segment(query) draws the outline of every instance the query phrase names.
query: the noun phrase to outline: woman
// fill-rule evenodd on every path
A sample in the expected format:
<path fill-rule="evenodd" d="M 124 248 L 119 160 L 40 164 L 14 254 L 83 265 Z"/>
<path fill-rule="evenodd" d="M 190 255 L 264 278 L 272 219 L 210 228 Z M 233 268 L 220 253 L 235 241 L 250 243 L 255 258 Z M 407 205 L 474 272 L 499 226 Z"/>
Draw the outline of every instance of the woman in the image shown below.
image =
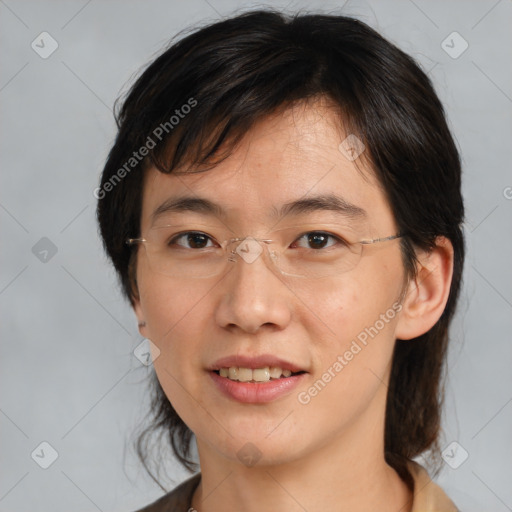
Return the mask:
<path fill-rule="evenodd" d="M 243 14 L 205 27 L 177 42 L 151 63 L 130 90 L 118 114 L 119 133 L 109 155 L 98 191 L 98 218 L 103 241 L 138 320 L 140 333 L 150 340 L 155 371 L 154 430 L 164 430 L 178 459 L 192 471 L 191 444 L 195 440 L 201 471 L 143 511 L 183 510 L 212 511 L 220 510 L 455 511 L 453 503 L 413 458 L 429 452 L 435 460 L 440 427 L 441 377 L 450 326 L 461 284 L 464 250 L 460 160 L 439 101 L 430 82 L 414 61 L 363 23 L 343 16 L 299 15 L 291 17 L 269 10 Z M 143 453 L 147 439 L 143 436 L 138 447 Z"/>

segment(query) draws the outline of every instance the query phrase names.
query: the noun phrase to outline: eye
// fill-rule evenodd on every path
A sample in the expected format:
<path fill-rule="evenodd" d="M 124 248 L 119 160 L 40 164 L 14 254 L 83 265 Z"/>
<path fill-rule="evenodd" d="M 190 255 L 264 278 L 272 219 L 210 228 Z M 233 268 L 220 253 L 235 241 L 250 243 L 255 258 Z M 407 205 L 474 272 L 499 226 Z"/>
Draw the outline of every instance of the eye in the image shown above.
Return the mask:
<path fill-rule="evenodd" d="M 184 247 L 188 249 L 203 249 L 208 247 L 204 245 L 209 241 L 213 241 L 211 237 L 210 237 L 204 233 L 196 231 L 190 231 L 178 235 L 169 240 L 167 244 L 169 246 L 176 245 Z M 178 242 L 183 239 L 185 244 L 191 244 L 188 247 Z"/>
<path fill-rule="evenodd" d="M 306 248 L 317 250 L 331 247 L 337 243 L 343 246 L 347 247 L 348 245 L 344 240 L 330 233 L 325 232 L 321 231 L 311 231 L 300 236 L 294 244 L 297 244 L 297 242 L 304 239 L 307 244 L 311 244 L 313 246 Z M 335 244 L 327 245 L 329 239 L 333 240 Z"/>

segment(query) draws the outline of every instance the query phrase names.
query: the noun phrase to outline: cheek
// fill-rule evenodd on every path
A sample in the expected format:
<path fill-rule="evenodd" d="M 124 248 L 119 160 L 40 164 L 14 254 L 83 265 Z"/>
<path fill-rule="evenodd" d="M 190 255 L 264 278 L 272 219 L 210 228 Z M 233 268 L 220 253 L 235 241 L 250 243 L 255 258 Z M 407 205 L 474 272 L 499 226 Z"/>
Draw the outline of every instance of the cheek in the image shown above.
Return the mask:
<path fill-rule="evenodd" d="M 387 388 L 386 384 L 394 347 L 394 309 L 386 318 L 387 322 L 380 319 L 380 309 L 374 307 L 371 313 L 345 309 L 339 310 L 333 328 L 337 336 L 334 341 L 317 346 L 317 362 L 313 379 L 308 383 L 309 387 L 303 389 L 298 401 L 302 404 L 309 402 L 303 407 L 312 431 L 329 428 L 334 434 L 365 413 L 378 395 L 384 404 Z"/>
<path fill-rule="evenodd" d="M 358 367 L 362 366 L 379 368 L 386 365 L 391 356 L 394 344 L 394 328 L 399 305 L 393 302 L 394 293 L 369 293 L 367 288 L 357 286 L 345 288 L 344 292 L 326 299 L 321 309 L 324 322 L 329 331 L 329 337 L 318 337 L 318 349 L 321 354 L 322 368 L 329 368 L 336 360 L 338 356 L 346 356 L 347 366 Z"/>
<path fill-rule="evenodd" d="M 400 307 L 397 301 L 400 289 L 400 269 L 395 266 L 387 267 L 383 264 L 377 272 L 361 267 L 360 272 L 346 279 L 340 279 L 339 290 L 323 294 L 316 293 L 317 300 L 313 302 L 314 290 L 309 295 L 310 302 L 305 301 L 313 312 L 310 328 L 312 347 L 316 356 L 314 389 L 303 390 L 311 396 L 319 415 L 330 414 L 334 409 L 339 418 L 351 418 L 366 407 L 385 382 L 392 358 L 395 341 L 394 331 Z"/>
<path fill-rule="evenodd" d="M 201 351 L 201 340 L 207 330 L 203 322 L 212 317 L 205 312 L 207 301 L 205 295 L 209 288 L 200 292 L 199 287 L 181 286 L 174 279 L 172 285 L 166 282 L 166 278 L 162 276 L 142 281 L 143 285 L 139 287 L 141 301 L 149 329 L 148 336 L 161 352 L 154 362 L 154 368 L 160 383 L 167 397 L 180 417 L 188 424 L 196 424 L 198 411 L 206 410 L 206 404 L 201 407 L 201 395 L 198 391 L 200 372 L 198 355 Z"/>
<path fill-rule="evenodd" d="M 371 281 L 365 282 L 365 275 L 359 279 L 349 278 L 339 279 L 339 285 L 335 288 L 329 283 L 322 289 L 318 286 L 313 286 L 296 294 L 301 298 L 301 311 L 300 320 L 311 334 L 309 339 L 313 345 L 322 346 L 322 352 L 330 353 L 329 347 L 340 350 L 345 342 L 353 338 L 368 325 L 369 319 L 378 318 L 382 304 L 386 303 L 386 298 L 378 286 L 372 290 Z"/>
<path fill-rule="evenodd" d="M 165 371 L 182 379 L 186 369 L 197 363 L 200 347 L 201 333 L 205 332 L 204 322 L 211 317 L 205 310 L 208 302 L 205 296 L 209 289 L 182 285 L 175 279 L 171 284 L 165 276 L 153 276 L 148 279 L 142 279 L 139 288 L 141 303 L 148 328 L 147 335 L 160 350 L 160 354 L 155 363 L 155 369 L 160 376 L 165 377 Z"/>
<path fill-rule="evenodd" d="M 197 315 L 197 311 L 204 308 L 204 301 L 200 301 L 206 295 L 198 288 L 182 283 L 175 279 L 171 280 L 164 276 L 152 275 L 140 280 L 139 288 L 141 303 L 145 317 L 155 343 L 162 343 L 164 349 L 181 329 L 190 329 L 194 324 L 189 320 L 190 316 Z"/>

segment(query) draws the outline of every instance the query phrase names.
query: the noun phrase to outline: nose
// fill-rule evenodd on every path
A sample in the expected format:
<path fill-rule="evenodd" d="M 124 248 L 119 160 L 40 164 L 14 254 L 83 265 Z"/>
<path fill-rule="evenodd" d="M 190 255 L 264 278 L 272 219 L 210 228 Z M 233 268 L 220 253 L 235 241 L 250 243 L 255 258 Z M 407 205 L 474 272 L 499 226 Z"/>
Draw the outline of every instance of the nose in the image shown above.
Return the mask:
<path fill-rule="evenodd" d="M 221 290 L 222 296 L 215 313 L 216 323 L 224 328 L 232 330 L 239 329 L 245 332 L 253 334 L 264 326 L 270 327 L 276 330 L 284 329 L 290 322 L 293 295 L 284 282 L 282 276 L 274 265 L 268 251 L 269 246 L 264 243 L 255 242 L 251 238 L 241 242 L 239 246 L 233 248 L 237 252 L 231 255 L 228 272 L 219 283 Z"/>

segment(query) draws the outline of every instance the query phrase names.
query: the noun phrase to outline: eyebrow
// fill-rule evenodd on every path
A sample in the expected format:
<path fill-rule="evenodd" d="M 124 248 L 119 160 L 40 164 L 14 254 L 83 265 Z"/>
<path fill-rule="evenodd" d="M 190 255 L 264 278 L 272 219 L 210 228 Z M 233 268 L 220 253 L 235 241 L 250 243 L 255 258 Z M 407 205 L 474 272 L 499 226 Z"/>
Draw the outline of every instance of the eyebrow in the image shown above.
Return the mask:
<path fill-rule="evenodd" d="M 300 199 L 283 204 L 279 210 L 274 206 L 271 210 L 271 217 L 281 219 L 288 215 L 297 215 L 319 211 L 331 211 L 350 219 L 359 220 L 367 217 L 367 213 L 364 209 L 349 202 L 341 197 L 331 194 L 323 194 Z M 169 198 L 156 208 L 151 215 L 152 223 L 159 217 L 167 213 L 192 212 L 216 216 L 226 219 L 227 213 L 220 205 L 205 198 L 189 196 Z"/>

